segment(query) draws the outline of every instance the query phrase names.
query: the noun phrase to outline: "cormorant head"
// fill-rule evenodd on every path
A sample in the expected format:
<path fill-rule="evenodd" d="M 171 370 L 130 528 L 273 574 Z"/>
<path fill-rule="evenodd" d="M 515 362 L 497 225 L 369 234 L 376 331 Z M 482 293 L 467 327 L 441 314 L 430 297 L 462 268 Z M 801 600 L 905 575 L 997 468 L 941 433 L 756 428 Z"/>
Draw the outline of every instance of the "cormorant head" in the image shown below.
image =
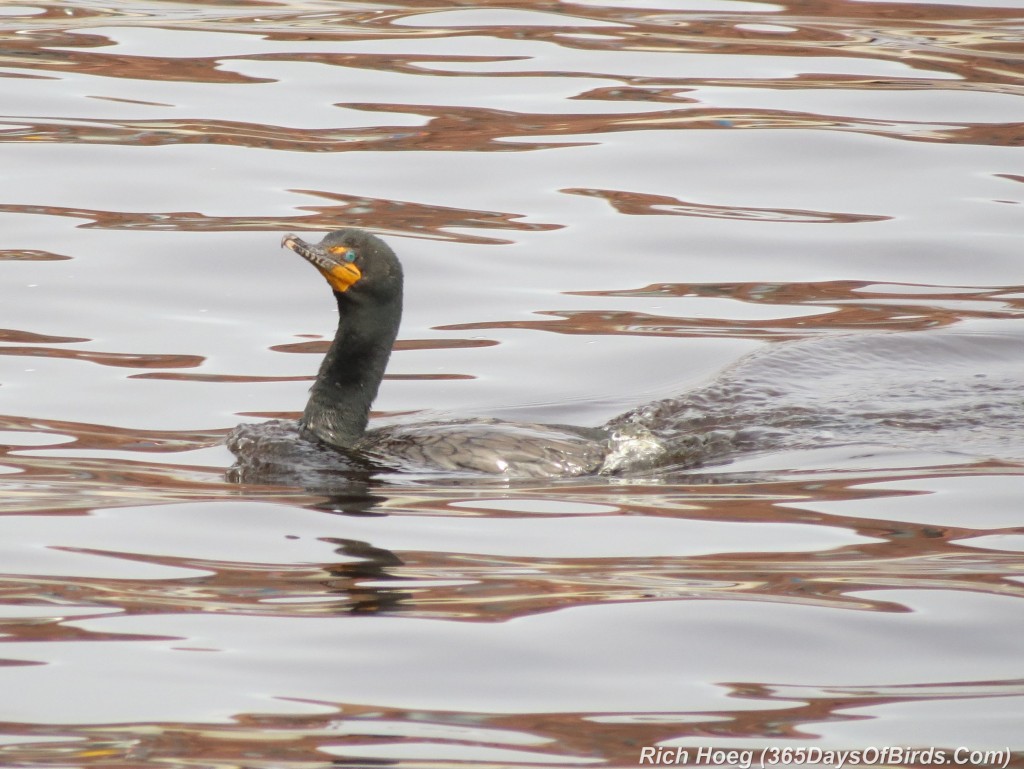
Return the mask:
<path fill-rule="evenodd" d="M 382 301 L 401 297 L 402 281 L 402 268 L 392 249 L 378 237 L 359 229 L 341 229 L 329 233 L 317 244 L 310 244 L 292 234 L 283 237 L 281 245 L 295 252 L 314 265 L 327 281 L 337 295 L 346 297 L 373 296 Z"/>

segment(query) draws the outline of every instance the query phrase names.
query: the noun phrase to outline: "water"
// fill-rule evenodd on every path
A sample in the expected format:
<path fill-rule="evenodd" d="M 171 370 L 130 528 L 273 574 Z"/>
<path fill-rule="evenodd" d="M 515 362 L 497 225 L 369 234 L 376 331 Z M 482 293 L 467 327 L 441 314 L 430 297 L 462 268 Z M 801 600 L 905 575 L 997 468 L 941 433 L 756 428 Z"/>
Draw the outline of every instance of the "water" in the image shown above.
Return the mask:
<path fill-rule="evenodd" d="M 962 3 L 856 2 L 773 4 L 724 0 L 552 3 L 275 2 L 175 3 L 151 1 L 1 6 L 0 261 L 4 315 L 0 337 L 0 765 L 52 767 L 503 766 L 637 766 L 644 747 L 717 750 L 933 748 L 989 766 L 1021 758 L 1024 525 L 1021 229 L 1021 5 L 1015 0 Z M 617 418 L 649 424 L 694 448 L 696 460 L 614 477 L 522 482 L 406 473 L 318 488 L 229 482 L 223 436 L 239 422 L 296 417 L 333 327 L 333 303 L 319 276 L 277 245 L 283 232 L 320 232 L 344 225 L 376 230 L 401 254 L 408 278 L 403 326 L 375 414 L 382 421 L 482 417 L 595 426 Z"/>

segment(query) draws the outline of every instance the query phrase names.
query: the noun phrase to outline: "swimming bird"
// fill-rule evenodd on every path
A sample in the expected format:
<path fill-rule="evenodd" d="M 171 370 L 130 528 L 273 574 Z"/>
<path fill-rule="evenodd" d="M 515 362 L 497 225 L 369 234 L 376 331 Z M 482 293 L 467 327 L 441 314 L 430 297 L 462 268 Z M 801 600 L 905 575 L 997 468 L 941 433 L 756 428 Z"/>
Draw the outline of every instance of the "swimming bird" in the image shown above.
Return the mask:
<path fill-rule="evenodd" d="M 279 483 L 352 494 L 353 481 L 362 482 L 378 470 L 486 473 L 499 478 L 551 478 L 655 470 L 660 473 L 724 462 L 751 452 L 819 449 L 829 446 L 854 446 L 859 464 L 864 446 L 898 447 L 1019 460 L 1024 403 L 1020 396 L 1024 333 L 1015 326 L 998 332 L 970 327 L 901 333 L 834 335 L 772 345 L 741 358 L 704 385 L 674 397 L 643 404 L 596 428 L 476 419 L 423 422 L 368 428 L 371 405 L 377 394 L 401 321 L 403 280 L 401 264 L 390 247 L 378 237 L 353 228 L 331 232 L 315 245 L 289 234 L 281 244 L 310 262 L 328 282 L 339 310 L 338 330 L 321 366 L 301 419 L 239 425 L 226 440 L 238 459 L 228 478 L 242 482 Z"/>
<path fill-rule="evenodd" d="M 318 443 L 317 451 L 305 451 L 297 461 L 331 462 L 332 451 L 341 459 L 355 457 L 379 466 L 401 469 L 484 472 L 510 477 L 563 477 L 613 472 L 627 465 L 652 464 L 664 451 L 658 440 L 643 427 L 592 428 L 558 425 L 514 423 L 495 419 L 436 421 L 367 429 L 371 406 L 378 392 L 401 321 L 403 294 L 403 269 L 393 250 L 379 237 L 358 229 L 343 229 L 328 233 L 318 244 L 311 244 L 290 233 L 280 243 L 312 264 L 328 282 L 336 301 L 339 319 L 336 335 L 321 365 L 296 432 L 292 425 L 240 425 L 227 440 L 243 467 L 265 467 L 264 453 L 299 439 Z"/>

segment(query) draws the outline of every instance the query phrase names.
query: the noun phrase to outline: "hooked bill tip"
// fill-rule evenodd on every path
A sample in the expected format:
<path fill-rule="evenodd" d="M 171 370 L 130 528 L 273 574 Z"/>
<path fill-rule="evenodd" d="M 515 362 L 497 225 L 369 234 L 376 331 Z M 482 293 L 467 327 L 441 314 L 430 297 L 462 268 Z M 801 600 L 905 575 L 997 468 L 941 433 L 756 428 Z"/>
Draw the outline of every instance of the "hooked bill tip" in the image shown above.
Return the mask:
<path fill-rule="evenodd" d="M 299 239 L 293 234 L 290 233 L 282 237 L 281 243 L 281 247 L 286 248 L 293 250 L 293 244 Z"/>

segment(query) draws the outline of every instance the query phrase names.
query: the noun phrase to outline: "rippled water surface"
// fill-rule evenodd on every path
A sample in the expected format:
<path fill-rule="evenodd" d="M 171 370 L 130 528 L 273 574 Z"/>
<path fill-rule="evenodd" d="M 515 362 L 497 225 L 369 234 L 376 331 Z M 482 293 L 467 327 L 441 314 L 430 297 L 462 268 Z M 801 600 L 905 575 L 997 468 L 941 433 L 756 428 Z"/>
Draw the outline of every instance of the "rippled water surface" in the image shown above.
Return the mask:
<path fill-rule="evenodd" d="M 0 5 L 0 511 L 0 764 L 13 767 L 636 766 L 645 747 L 736 749 L 910 747 L 978 751 L 976 765 L 1024 761 L 1024 9 L 1019 0 L 940 2 L 673 0 L 540 1 L 117 0 Z M 405 319 L 375 413 L 378 419 L 487 417 L 593 426 L 615 419 L 645 424 L 693 447 L 692 460 L 625 475 L 545 482 L 399 473 L 322 489 L 230 482 L 224 436 L 240 422 L 296 417 L 334 327 L 334 305 L 323 281 L 278 243 L 283 232 L 313 232 L 360 226 L 384 235 L 406 264 Z"/>

